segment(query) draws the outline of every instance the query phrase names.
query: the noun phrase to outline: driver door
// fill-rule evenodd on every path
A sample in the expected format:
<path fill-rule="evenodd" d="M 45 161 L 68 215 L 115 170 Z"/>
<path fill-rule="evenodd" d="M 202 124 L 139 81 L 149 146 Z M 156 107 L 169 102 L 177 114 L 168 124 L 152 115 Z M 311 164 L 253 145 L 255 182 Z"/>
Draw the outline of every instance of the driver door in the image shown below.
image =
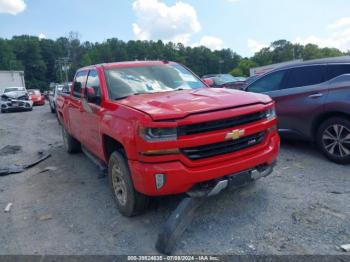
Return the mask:
<path fill-rule="evenodd" d="M 97 70 L 93 69 L 89 71 L 87 78 L 86 86 L 84 90 L 84 98 L 82 102 L 83 113 L 82 114 L 82 121 L 83 129 L 82 131 L 83 143 L 90 152 L 101 159 L 103 159 L 102 137 L 100 130 L 100 122 L 102 118 L 102 109 L 100 105 L 101 103 L 101 92 L 100 81 L 99 76 Z M 89 101 L 87 94 L 87 89 L 93 89 L 96 97 L 99 98 L 93 101 Z"/>

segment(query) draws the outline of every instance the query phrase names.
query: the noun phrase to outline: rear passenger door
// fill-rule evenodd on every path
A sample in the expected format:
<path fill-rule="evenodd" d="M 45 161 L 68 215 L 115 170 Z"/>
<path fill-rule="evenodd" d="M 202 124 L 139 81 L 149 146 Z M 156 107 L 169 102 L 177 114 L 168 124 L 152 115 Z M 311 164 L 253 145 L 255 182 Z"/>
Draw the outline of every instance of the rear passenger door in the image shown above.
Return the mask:
<path fill-rule="evenodd" d="M 313 119 L 323 111 L 324 103 L 328 90 L 327 85 L 321 84 L 326 81 L 326 65 L 312 65 L 310 66 L 302 66 L 289 69 L 286 77 L 284 89 L 276 95 L 272 95 L 276 100 L 278 104 L 279 124 L 279 129 L 286 129 L 286 131 L 292 131 L 303 136 L 310 136 L 310 134 Z"/>
<path fill-rule="evenodd" d="M 330 80 L 341 75 L 346 74 L 350 74 L 350 64 L 328 64 L 327 67 L 327 80 Z"/>

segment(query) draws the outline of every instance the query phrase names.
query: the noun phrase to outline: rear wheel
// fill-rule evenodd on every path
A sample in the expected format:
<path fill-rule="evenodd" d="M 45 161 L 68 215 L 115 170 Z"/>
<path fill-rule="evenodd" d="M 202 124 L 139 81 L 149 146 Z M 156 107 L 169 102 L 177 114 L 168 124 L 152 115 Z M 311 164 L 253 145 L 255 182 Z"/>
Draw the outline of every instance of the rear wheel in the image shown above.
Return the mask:
<path fill-rule="evenodd" d="M 317 141 L 318 145 L 326 157 L 332 161 L 341 164 L 350 164 L 350 120 L 340 117 L 335 117 L 329 119 L 322 123 L 318 130 L 317 137 Z"/>
<path fill-rule="evenodd" d="M 5 109 L 1 109 L 1 113 L 6 113 L 7 111 Z"/>
<path fill-rule="evenodd" d="M 145 211 L 148 206 L 150 198 L 136 191 L 133 185 L 129 168 L 127 161 L 124 155 L 117 151 L 115 151 L 111 156 L 109 161 L 108 170 L 109 180 L 110 184 L 119 212 L 123 215 L 128 217 L 137 215 Z"/>
<path fill-rule="evenodd" d="M 55 108 L 53 108 L 51 104 L 50 102 L 50 107 L 51 113 L 55 114 L 54 113 L 56 112 Z"/>
<path fill-rule="evenodd" d="M 75 153 L 80 151 L 81 150 L 81 146 L 78 140 L 77 140 L 69 134 L 63 125 L 61 125 L 61 129 L 62 133 L 63 142 L 65 150 L 69 153 Z"/>

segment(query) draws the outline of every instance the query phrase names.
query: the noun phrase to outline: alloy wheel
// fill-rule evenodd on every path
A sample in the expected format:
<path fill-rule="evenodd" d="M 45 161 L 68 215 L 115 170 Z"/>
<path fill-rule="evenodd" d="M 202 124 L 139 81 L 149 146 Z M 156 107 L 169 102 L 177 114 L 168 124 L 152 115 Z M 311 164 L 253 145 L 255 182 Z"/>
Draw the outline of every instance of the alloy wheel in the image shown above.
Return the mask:
<path fill-rule="evenodd" d="M 125 181 L 122 175 L 120 167 L 116 165 L 114 165 L 112 169 L 112 180 L 114 192 L 116 197 L 117 197 L 118 201 L 121 205 L 125 206 L 125 205 L 127 201 L 127 193 Z"/>
<path fill-rule="evenodd" d="M 338 124 L 334 124 L 325 129 L 322 135 L 322 139 L 323 145 L 326 150 L 328 153 L 337 157 L 342 157 L 340 158 L 346 157 L 350 155 L 350 130 L 346 127 L 344 125 Z"/>

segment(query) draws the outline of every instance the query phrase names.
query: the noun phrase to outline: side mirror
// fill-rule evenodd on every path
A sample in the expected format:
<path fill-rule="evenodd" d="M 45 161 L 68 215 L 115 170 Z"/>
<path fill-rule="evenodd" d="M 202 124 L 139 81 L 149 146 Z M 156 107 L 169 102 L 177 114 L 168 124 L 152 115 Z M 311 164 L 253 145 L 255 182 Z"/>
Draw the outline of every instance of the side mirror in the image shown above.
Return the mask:
<path fill-rule="evenodd" d="M 86 97 L 88 102 L 98 104 L 100 103 L 100 95 L 96 93 L 95 89 L 92 87 L 86 87 Z"/>
<path fill-rule="evenodd" d="M 214 82 L 213 79 L 209 78 L 204 78 L 203 81 L 207 86 L 212 87 L 214 86 Z"/>

